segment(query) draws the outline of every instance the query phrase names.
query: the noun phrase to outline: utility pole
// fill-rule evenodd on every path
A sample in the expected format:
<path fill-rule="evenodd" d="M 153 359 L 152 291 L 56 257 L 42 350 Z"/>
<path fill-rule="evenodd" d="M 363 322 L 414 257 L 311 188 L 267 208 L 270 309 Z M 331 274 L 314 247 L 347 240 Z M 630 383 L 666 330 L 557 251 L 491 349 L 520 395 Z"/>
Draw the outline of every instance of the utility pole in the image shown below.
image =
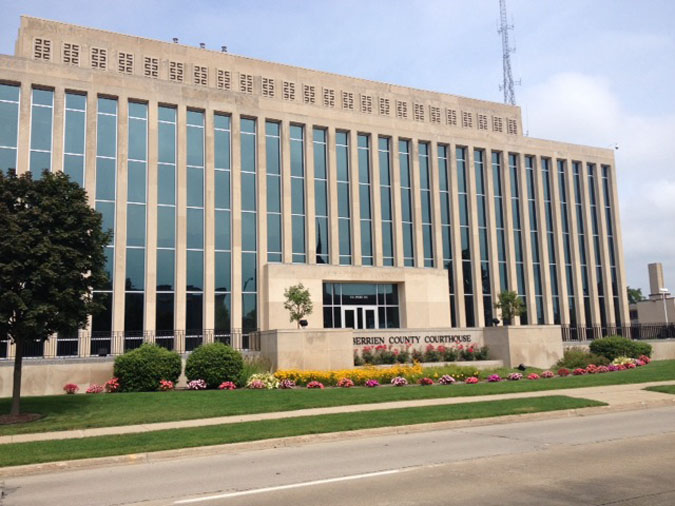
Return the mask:
<path fill-rule="evenodd" d="M 500 25 L 498 32 L 501 36 L 502 41 L 503 59 L 503 82 L 500 86 L 500 90 L 504 91 L 504 103 L 514 105 L 516 104 L 514 88 L 515 84 L 512 73 L 510 57 L 511 53 L 515 52 L 515 48 L 510 46 L 508 32 L 514 28 L 513 25 L 509 25 L 507 21 L 506 0 L 499 0 L 500 8 Z"/>

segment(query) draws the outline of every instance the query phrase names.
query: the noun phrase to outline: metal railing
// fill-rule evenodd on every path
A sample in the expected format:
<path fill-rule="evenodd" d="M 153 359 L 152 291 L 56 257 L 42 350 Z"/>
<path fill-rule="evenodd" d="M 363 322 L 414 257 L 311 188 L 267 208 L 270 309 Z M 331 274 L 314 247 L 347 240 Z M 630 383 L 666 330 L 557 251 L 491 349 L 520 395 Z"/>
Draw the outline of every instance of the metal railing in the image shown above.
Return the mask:
<path fill-rule="evenodd" d="M 255 331 L 243 333 L 241 329 L 222 330 L 204 329 L 194 330 L 160 331 L 118 332 L 93 332 L 81 331 L 76 334 L 61 336 L 56 336 L 47 341 L 31 341 L 24 344 L 24 358 L 30 359 L 45 358 L 79 358 L 96 356 L 103 357 L 120 355 L 126 352 L 140 347 L 143 343 L 152 342 L 167 349 L 181 353 L 190 352 L 202 344 L 210 342 L 222 342 L 240 351 L 260 351 L 260 345 L 259 332 Z M 7 340 L 0 340 L 0 360 L 6 360 L 10 358 L 11 347 Z M 52 345 L 54 339 L 56 344 Z"/>
<path fill-rule="evenodd" d="M 665 324 L 661 323 L 651 324 L 633 324 L 619 326 L 603 326 L 597 325 L 589 326 L 561 325 L 562 337 L 563 342 L 586 342 L 595 339 L 608 336 L 617 335 L 639 340 L 654 339 L 664 339 L 675 338 L 675 324 Z"/>

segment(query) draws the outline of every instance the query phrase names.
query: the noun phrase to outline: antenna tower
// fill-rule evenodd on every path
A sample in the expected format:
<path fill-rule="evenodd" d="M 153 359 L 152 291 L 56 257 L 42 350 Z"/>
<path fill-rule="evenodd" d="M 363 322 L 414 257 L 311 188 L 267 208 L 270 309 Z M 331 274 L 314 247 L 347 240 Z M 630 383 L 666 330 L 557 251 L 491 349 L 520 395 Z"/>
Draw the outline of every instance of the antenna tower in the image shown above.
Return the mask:
<path fill-rule="evenodd" d="M 504 103 L 508 104 L 515 105 L 515 94 L 514 89 L 515 83 L 513 78 L 510 57 L 511 53 L 515 52 L 515 48 L 510 46 L 508 32 L 514 28 L 513 25 L 509 25 L 507 21 L 506 0 L 499 0 L 500 8 L 500 24 L 498 32 L 501 36 L 502 41 L 503 59 L 503 84 L 500 85 L 500 90 L 504 91 Z"/>

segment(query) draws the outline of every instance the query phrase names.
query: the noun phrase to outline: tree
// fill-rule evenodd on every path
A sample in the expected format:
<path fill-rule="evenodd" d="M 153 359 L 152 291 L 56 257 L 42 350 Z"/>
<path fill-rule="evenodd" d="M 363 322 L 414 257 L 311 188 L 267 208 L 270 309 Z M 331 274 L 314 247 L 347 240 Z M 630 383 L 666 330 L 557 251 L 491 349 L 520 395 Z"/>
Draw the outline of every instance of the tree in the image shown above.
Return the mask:
<path fill-rule="evenodd" d="M 64 174 L 45 171 L 40 179 L 33 180 L 30 172 L 17 176 L 12 170 L 7 176 L 0 170 L 0 278 L 0 335 L 6 336 L 15 346 L 13 395 L 10 416 L 18 416 L 20 411 L 21 370 L 26 342 L 46 340 L 55 333 L 72 333 L 86 326 L 88 315 L 100 308 L 92 298 L 92 289 L 106 281 L 104 247 L 111 239 L 111 234 L 102 232 L 102 216 L 88 206 L 86 192 Z"/>
<path fill-rule="evenodd" d="M 313 303 L 312 303 L 309 290 L 306 289 L 301 282 L 286 289 L 284 293 L 285 300 L 284 304 L 284 308 L 290 312 L 290 322 L 296 322 L 298 329 L 300 325 L 299 322 L 306 316 L 312 313 L 313 309 Z"/>
<path fill-rule="evenodd" d="M 642 293 L 641 288 L 637 288 L 635 289 L 628 286 L 627 289 L 628 300 L 629 304 L 635 304 L 641 301 L 646 300 Z"/>
<path fill-rule="evenodd" d="M 520 316 L 526 312 L 525 307 L 522 300 L 515 291 L 504 291 L 498 294 L 498 300 L 495 304 L 495 308 L 500 310 L 504 325 L 509 325 L 514 317 Z"/>

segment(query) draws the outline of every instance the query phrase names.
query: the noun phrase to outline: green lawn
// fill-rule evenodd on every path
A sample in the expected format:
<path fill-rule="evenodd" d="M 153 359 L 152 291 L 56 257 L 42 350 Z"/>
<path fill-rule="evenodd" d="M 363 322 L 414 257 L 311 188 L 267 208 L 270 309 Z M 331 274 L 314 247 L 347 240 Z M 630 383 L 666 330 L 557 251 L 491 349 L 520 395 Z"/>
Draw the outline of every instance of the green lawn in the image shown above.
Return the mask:
<path fill-rule="evenodd" d="M 657 386 L 649 387 L 645 388 L 645 390 L 663 393 L 671 394 L 675 394 L 675 385 L 664 385 L 662 386 Z"/>
<path fill-rule="evenodd" d="M 22 399 L 22 411 L 41 413 L 45 418 L 32 423 L 0 426 L 0 435 L 4 435 L 147 423 L 268 412 L 357 404 L 369 404 L 392 401 L 483 395 L 517 392 L 555 390 L 569 388 L 675 380 L 675 360 L 653 362 L 648 366 L 625 371 L 585 376 L 574 376 L 544 380 L 445 386 L 437 385 L 430 387 L 409 386 L 401 388 L 385 387 L 370 389 L 365 388 L 343 389 L 332 388 L 321 391 L 304 389 L 265 391 L 238 390 L 229 392 L 221 391 L 187 391 L 142 393 L 31 397 Z M 10 398 L 1 398 L 0 413 L 9 413 Z"/>
<path fill-rule="evenodd" d="M 313 416 L 183 429 L 156 431 L 145 433 L 26 443 L 0 445 L 0 467 L 44 462 L 69 460 L 212 445 L 320 433 L 350 431 L 360 429 L 390 426 L 411 425 L 423 423 L 488 417 L 600 406 L 605 404 L 596 401 L 562 396 L 551 396 L 535 398 L 489 401 L 463 404 L 417 408 L 408 408 Z"/>

